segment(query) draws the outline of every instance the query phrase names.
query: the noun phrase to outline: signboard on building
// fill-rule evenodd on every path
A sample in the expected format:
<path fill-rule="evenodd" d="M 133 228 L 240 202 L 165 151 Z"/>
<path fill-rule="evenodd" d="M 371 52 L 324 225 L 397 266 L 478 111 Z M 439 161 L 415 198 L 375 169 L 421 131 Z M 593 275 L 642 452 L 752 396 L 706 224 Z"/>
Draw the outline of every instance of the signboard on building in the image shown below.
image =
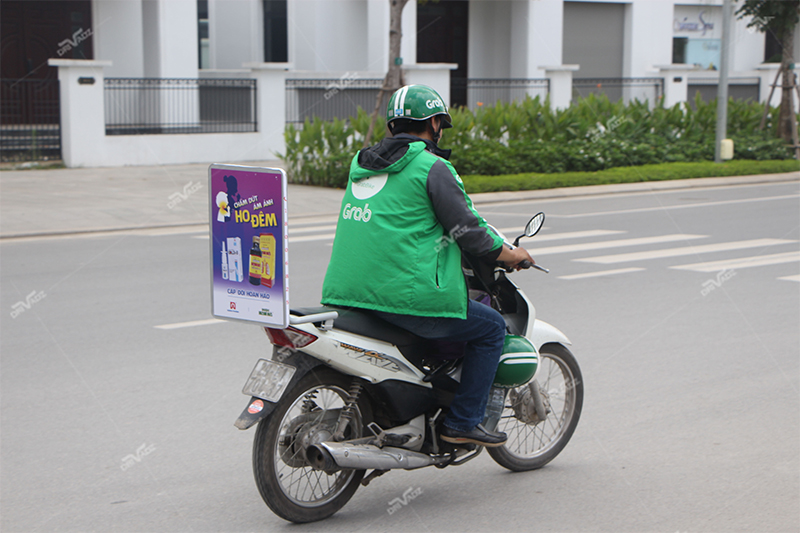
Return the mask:
<path fill-rule="evenodd" d="M 719 68 L 721 44 L 721 7 L 715 6 L 699 6 L 677 5 L 674 8 L 673 33 L 673 62 L 696 65 L 702 69 L 715 70 Z"/>
<path fill-rule="evenodd" d="M 285 172 L 281 169 L 214 164 L 209 167 L 210 215 L 211 295 L 213 317 L 254 322 L 262 325 L 284 328 L 288 326 L 289 314 L 288 291 L 287 202 L 287 181 Z"/>

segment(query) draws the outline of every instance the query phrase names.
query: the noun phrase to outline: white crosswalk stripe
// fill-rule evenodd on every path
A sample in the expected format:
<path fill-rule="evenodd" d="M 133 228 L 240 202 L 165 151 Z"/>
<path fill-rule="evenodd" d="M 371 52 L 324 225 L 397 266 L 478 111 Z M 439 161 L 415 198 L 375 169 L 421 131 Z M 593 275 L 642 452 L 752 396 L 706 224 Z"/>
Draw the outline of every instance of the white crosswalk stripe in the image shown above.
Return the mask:
<path fill-rule="evenodd" d="M 776 239 L 765 238 L 714 244 L 692 246 L 619 254 L 576 259 L 575 261 L 604 264 L 612 264 L 654 259 L 675 257 L 725 251 L 767 247 L 777 245 L 796 243 L 794 240 Z"/>
<path fill-rule="evenodd" d="M 800 251 L 773 254 L 721 260 L 710 262 L 696 263 L 669 267 L 673 269 L 701 272 L 715 272 L 730 269 L 737 269 L 761 266 L 765 266 L 793 262 L 800 262 Z"/>
<path fill-rule="evenodd" d="M 559 279 L 564 279 L 569 280 L 591 278 L 608 276 L 636 272 L 645 270 L 644 268 L 634 267 L 629 268 L 616 269 L 569 275 L 559 276 Z"/>
<path fill-rule="evenodd" d="M 800 274 L 796 275 L 782 277 L 777 278 L 780 280 L 800 282 Z"/>
<path fill-rule="evenodd" d="M 675 234 L 652 237 L 625 239 L 584 243 L 571 245 L 563 245 L 540 248 L 532 248 L 527 251 L 535 258 L 539 256 L 562 253 L 568 253 L 580 251 L 585 251 L 619 247 L 637 246 L 707 238 L 707 235 Z"/>

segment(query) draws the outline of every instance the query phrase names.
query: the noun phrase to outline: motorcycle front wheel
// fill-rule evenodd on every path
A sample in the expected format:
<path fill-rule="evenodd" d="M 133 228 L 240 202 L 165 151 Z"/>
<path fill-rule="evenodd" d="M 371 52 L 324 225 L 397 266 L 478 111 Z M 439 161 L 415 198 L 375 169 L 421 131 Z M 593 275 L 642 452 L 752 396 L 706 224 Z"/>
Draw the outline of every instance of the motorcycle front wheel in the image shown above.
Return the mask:
<path fill-rule="evenodd" d="M 364 474 L 364 470 L 341 470 L 329 473 L 312 468 L 306 460 L 305 450 L 308 446 L 330 439 L 336 429 L 338 415 L 345 406 L 350 396 L 348 390 L 352 380 L 330 370 L 309 373 L 280 399 L 274 411 L 259 424 L 255 437 L 253 451 L 253 466 L 256 483 L 262 497 L 271 510 L 283 519 L 297 523 L 306 523 L 328 518 L 344 506 L 354 494 Z M 353 415 L 345 432 L 345 440 L 363 437 L 364 426 L 370 421 L 369 406 L 362 397 L 356 404 Z"/>
<path fill-rule="evenodd" d="M 541 468 L 555 458 L 564 448 L 573 434 L 580 418 L 583 399 L 583 383 L 580 369 L 572 353 L 565 347 L 559 344 L 545 344 L 539 352 L 540 365 L 535 378 L 546 414 L 543 420 L 535 414 L 534 402 L 528 384 L 509 390 L 503 412 L 496 430 L 508 433 L 508 441 L 502 446 L 488 449 L 490 456 L 500 465 L 512 471 L 525 471 Z"/>

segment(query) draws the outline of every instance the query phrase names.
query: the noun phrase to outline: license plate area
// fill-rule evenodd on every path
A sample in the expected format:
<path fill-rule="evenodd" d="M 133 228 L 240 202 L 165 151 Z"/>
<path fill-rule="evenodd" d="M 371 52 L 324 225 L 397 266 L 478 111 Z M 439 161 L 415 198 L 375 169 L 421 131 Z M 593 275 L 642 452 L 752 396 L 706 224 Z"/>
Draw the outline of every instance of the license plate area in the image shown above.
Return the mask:
<path fill-rule="evenodd" d="M 263 359 L 259 359 L 249 377 L 242 391 L 246 395 L 256 397 L 271 402 L 277 402 L 283 394 L 285 390 L 288 386 L 296 370 L 295 367 L 274 361 Z"/>

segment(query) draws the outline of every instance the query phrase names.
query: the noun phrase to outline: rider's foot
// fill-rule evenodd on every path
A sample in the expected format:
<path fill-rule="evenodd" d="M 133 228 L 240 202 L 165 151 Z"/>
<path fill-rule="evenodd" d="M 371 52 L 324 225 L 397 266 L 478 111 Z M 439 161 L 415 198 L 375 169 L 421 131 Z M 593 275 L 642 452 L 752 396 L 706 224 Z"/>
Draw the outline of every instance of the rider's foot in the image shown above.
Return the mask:
<path fill-rule="evenodd" d="M 476 427 L 468 431 L 459 431 L 443 425 L 440 434 L 442 440 L 454 444 L 462 444 L 471 443 L 489 447 L 495 447 L 502 446 L 507 440 L 507 435 L 502 432 L 491 432 L 485 429 L 482 425 L 478 424 Z"/>

